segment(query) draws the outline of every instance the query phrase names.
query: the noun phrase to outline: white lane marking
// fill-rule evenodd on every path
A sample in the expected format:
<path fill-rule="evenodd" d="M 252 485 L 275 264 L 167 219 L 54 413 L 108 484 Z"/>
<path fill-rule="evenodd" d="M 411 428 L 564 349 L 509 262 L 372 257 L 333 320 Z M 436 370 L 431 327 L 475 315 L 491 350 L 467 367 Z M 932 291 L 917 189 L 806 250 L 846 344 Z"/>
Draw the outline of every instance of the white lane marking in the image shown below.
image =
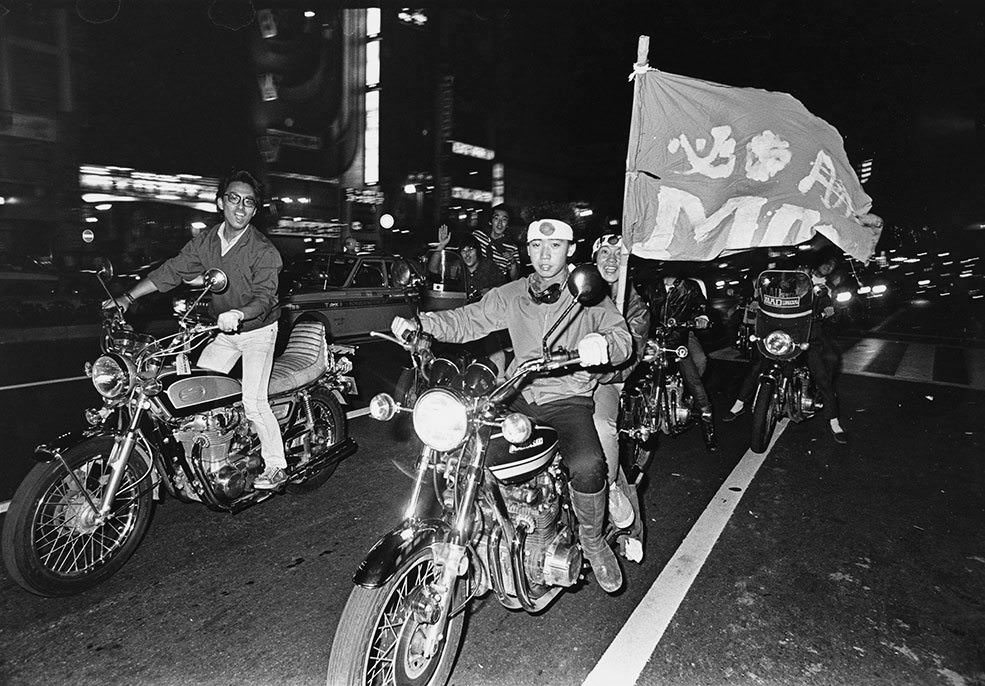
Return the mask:
<path fill-rule="evenodd" d="M 863 338 L 842 355 L 842 371 L 845 373 L 853 373 L 865 370 L 866 366 L 887 346 L 888 341 L 883 339 Z"/>
<path fill-rule="evenodd" d="M 346 413 L 347 419 L 352 419 L 364 416 L 369 414 L 369 408 L 362 408 L 353 410 Z M 0 502 L 0 515 L 9 509 L 10 501 L 6 501 Z M 88 377 L 80 377 L 84 379 Z"/>
<path fill-rule="evenodd" d="M 908 343 L 903 356 L 893 376 L 916 380 L 926 380 L 933 381 L 933 374 L 936 346 L 922 343 Z"/>
<path fill-rule="evenodd" d="M 4 386 L 0 386 L 0 391 L 13 390 L 23 388 L 39 386 L 80 380 L 90 378 L 84 375 L 82 376 L 68 377 L 64 378 L 33 382 L 18 384 Z"/>
<path fill-rule="evenodd" d="M 727 478 L 642 600 L 584 681 L 583 686 L 630 686 L 636 682 L 655 650 L 665 631 L 737 506 L 763 462 L 788 424 L 788 420 L 783 419 L 778 424 L 767 451 L 761 455 L 748 450 Z"/>
<path fill-rule="evenodd" d="M 985 349 L 965 349 L 967 367 L 969 374 L 972 386 L 981 389 L 985 389 Z"/>

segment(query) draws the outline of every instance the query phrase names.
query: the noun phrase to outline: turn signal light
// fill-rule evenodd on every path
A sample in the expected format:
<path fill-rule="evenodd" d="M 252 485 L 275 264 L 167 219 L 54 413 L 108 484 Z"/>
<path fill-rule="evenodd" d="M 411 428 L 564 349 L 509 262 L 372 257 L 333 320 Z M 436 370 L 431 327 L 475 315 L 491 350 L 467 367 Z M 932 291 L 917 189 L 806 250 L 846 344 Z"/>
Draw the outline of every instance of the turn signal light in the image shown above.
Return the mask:
<path fill-rule="evenodd" d="M 518 445 L 527 441 L 530 437 L 532 433 L 532 422 L 528 417 L 520 413 L 511 413 L 504 418 L 502 425 L 502 432 L 505 439 L 512 444 Z"/>

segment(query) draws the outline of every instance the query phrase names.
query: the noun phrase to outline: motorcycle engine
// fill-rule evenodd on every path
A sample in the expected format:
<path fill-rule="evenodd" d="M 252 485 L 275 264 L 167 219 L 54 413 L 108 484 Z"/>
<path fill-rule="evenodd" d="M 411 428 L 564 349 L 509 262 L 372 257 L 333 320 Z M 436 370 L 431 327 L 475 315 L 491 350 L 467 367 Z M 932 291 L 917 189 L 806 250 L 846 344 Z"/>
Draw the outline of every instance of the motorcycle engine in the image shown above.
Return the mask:
<path fill-rule="evenodd" d="M 571 586 L 577 581 L 581 566 L 581 555 L 570 532 L 562 524 L 560 516 L 560 502 L 558 480 L 564 478 L 557 464 L 524 483 L 512 486 L 500 484 L 500 489 L 508 512 L 515 527 L 524 525 L 527 530 L 524 552 L 524 566 L 527 577 L 532 584 L 552 586 Z"/>
<path fill-rule="evenodd" d="M 678 427 L 682 427 L 688 422 L 691 417 L 690 399 L 684 387 L 682 378 L 679 374 L 675 374 L 667 378 L 666 387 L 670 411 L 671 415 L 668 429 L 668 433 Z"/>
<path fill-rule="evenodd" d="M 188 417 L 174 432 L 175 438 L 182 443 L 188 461 L 197 461 L 216 494 L 229 500 L 237 498 L 245 489 L 247 472 L 254 467 L 245 455 L 238 450 L 237 431 L 246 425 L 239 407 L 224 407 Z"/>

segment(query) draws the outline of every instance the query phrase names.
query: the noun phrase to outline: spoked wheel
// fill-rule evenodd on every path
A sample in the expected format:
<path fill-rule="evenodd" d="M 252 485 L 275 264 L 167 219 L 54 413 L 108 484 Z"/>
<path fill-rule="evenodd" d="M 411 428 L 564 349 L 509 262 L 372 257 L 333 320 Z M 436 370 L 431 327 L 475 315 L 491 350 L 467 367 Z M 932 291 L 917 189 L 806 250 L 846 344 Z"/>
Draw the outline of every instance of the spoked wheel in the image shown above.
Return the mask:
<path fill-rule="evenodd" d="M 757 453 L 764 453 L 768 447 L 777 423 L 779 409 L 773 382 L 761 381 L 757 390 L 754 402 L 752 417 L 752 426 L 751 449 Z"/>
<path fill-rule="evenodd" d="M 112 437 L 97 437 L 74 446 L 64 456 L 75 478 L 57 461 L 38 465 L 26 477 L 12 499 L 4 524 L 0 546 L 5 565 L 12 578 L 25 589 L 42 596 L 61 596 L 79 593 L 104 581 L 121 568 L 136 549 L 148 526 L 153 506 L 150 488 L 149 462 L 133 453 L 126 467 L 111 510 L 104 521 L 100 521 L 90 504 L 90 500 L 98 506 L 108 485 L 112 471 L 108 461 L 115 441 Z"/>
<path fill-rule="evenodd" d="M 436 578 L 437 573 L 431 548 L 419 551 L 406 560 L 395 574 L 381 587 L 370 589 L 358 586 L 352 590 L 337 627 L 329 661 L 327 686 L 441 686 L 448 680 L 461 642 L 465 613 L 461 612 L 449 619 L 433 654 L 426 654 L 426 630 L 432 626 L 422 621 L 425 593 Z"/>
<path fill-rule="evenodd" d="M 323 453 L 347 437 L 347 419 L 337 399 L 329 393 L 317 391 L 310 394 L 310 405 L 313 417 L 314 429 L 307 437 L 313 460 L 317 459 Z M 302 482 L 289 484 L 288 491 L 292 493 L 304 493 L 312 491 L 323 485 L 335 471 L 338 465 L 338 461 L 332 461 L 316 474 Z M 285 446 L 289 451 L 292 446 Z M 303 413 L 300 421 L 304 421 Z"/>

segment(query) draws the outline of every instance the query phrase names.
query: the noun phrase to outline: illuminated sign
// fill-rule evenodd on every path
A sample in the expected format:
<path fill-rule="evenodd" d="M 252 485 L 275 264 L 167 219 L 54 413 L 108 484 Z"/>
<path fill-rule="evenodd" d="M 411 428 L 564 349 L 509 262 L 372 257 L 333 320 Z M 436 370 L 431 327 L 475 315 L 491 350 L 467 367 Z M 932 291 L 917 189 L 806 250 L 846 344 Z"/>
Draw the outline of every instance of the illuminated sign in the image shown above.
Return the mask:
<path fill-rule="evenodd" d="M 217 180 L 189 174 L 170 175 L 136 171 L 130 168 L 109 166 L 82 165 L 80 169 L 79 183 L 82 190 L 95 190 L 110 194 L 118 193 L 140 199 L 194 202 L 214 202 L 218 185 Z"/>
<path fill-rule="evenodd" d="M 280 145 L 297 148 L 311 150 L 319 150 L 322 146 L 322 137 L 290 132 L 270 128 L 266 128 L 266 133 L 273 137 L 275 137 Z"/>
<path fill-rule="evenodd" d="M 452 140 L 451 147 L 453 153 L 485 160 L 491 160 L 496 156 L 493 150 L 474 145 Z"/>
<path fill-rule="evenodd" d="M 269 230 L 269 235 L 333 238 L 340 238 L 343 229 L 347 228 L 347 224 L 339 221 L 295 220 L 283 218 L 278 221 L 277 225 Z"/>
<path fill-rule="evenodd" d="M 346 187 L 345 191 L 346 195 L 346 201 L 358 204 L 373 205 L 381 205 L 384 201 L 384 195 L 382 191 L 374 188 L 365 188 L 363 189 Z"/>
<path fill-rule="evenodd" d="M 456 186 L 451 188 L 451 197 L 456 199 L 467 200 L 486 203 L 492 203 L 493 199 L 493 192 L 466 188 Z"/>
<path fill-rule="evenodd" d="M 49 142 L 55 142 L 57 138 L 57 122 L 52 118 L 29 115 L 9 111 L 0 113 L 0 135 Z"/>

